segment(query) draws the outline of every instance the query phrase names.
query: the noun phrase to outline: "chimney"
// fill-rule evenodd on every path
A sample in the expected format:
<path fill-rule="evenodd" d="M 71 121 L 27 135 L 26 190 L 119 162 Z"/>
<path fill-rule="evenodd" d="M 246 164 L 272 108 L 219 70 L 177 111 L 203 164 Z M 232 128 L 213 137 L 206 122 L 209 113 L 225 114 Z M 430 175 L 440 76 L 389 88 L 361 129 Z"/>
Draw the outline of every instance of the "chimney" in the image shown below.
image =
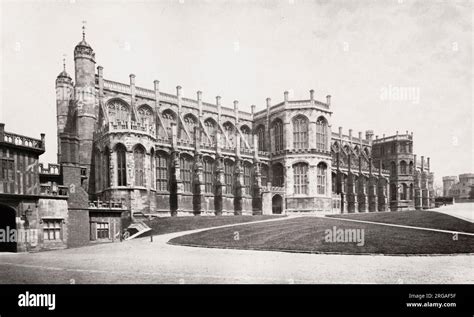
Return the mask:
<path fill-rule="evenodd" d="M 252 118 L 255 112 L 256 106 L 256 105 L 251 105 L 251 110 Z"/>
<path fill-rule="evenodd" d="M 289 93 L 290 92 L 286 91 L 284 93 L 284 101 L 286 105 L 289 99 Z"/>
<path fill-rule="evenodd" d="M 313 102 L 314 102 L 314 91 L 312 88 L 310 91 L 310 101 Z"/>
<path fill-rule="evenodd" d="M 423 173 L 424 170 L 424 156 L 421 156 L 421 169 Z"/>
<path fill-rule="evenodd" d="M 430 157 L 427 157 L 427 169 L 429 173 L 430 171 Z"/>
<path fill-rule="evenodd" d="M 327 102 L 326 102 L 329 107 L 331 104 L 331 95 L 327 95 L 326 98 Z"/>

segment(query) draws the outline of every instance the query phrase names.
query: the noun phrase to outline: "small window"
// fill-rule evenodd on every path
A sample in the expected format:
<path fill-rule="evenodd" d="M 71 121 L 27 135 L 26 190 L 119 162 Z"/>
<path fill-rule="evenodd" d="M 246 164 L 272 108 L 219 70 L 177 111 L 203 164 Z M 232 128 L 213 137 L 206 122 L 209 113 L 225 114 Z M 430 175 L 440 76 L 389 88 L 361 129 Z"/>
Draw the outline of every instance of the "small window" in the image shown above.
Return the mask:
<path fill-rule="evenodd" d="M 60 219 L 43 219 L 43 226 L 44 240 L 51 240 L 49 241 L 61 240 L 61 228 L 62 220 Z"/>
<path fill-rule="evenodd" d="M 96 227 L 97 229 L 97 239 L 109 239 L 109 223 L 107 222 L 98 222 Z"/>

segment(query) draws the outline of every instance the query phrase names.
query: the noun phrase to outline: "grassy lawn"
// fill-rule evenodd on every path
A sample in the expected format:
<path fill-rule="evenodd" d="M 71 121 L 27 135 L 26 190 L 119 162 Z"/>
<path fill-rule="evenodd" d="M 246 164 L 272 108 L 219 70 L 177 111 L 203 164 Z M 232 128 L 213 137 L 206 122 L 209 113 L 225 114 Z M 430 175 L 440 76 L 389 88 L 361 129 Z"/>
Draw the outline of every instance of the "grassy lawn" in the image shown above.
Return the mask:
<path fill-rule="evenodd" d="M 420 227 L 456 231 L 463 232 L 474 233 L 474 223 L 469 222 L 449 215 L 432 211 L 402 211 L 398 212 L 368 213 L 360 213 L 331 215 L 327 217 L 343 218 L 385 223 Z"/>
<path fill-rule="evenodd" d="M 198 229 L 207 228 L 231 224 L 242 223 L 278 218 L 283 216 L 261 215 L 263 216 L 200 216 L 178 217 L 156 218 L 150 221 L 143 221 L 152 228 L 152 233 L 156 235 Z"/>
<path fill-rule="evenodd" d="M 474 236 L 459 235 L 457 240 L 453 240 L 453 234 L 411 229 L 391 227 L 372 224 L 349 222 L 331 218 L 302 217 L 302 218 L 289 219 L 275 222 L 239 225 L 234 227 L 209 230 L 172 239 L 169 243 L 176 244 L 223 248 L 248 249 L 305 252 L 328 252 L 362 254 L 367 253 L 396 254 L 439 254 L 474 253 Z M 364 244 L 359 247 L 356 242 L 341 242 L 331 243 L 325 241 L 326 229 L 332 229 L 335 225 L 339 229 L 364 229 Z"/>

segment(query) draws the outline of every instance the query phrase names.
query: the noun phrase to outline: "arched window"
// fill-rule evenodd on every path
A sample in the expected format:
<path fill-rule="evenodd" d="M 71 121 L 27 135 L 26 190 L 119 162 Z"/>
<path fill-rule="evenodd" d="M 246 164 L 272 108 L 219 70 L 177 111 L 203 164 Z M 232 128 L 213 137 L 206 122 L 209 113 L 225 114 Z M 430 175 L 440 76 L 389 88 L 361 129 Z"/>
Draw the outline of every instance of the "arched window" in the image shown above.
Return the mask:
<path fill-rule="evenodd" d="M 392 161 L 390 164 L 390 168 L 391 174 L 392 177 L 396 176 L 397 172 L 397 170 L 395 162 Z"/>
<path fill-rule="evenodd" d="M 150 186 L 151 188 L 155 188 L 155 158 L 154 149 L 152 148 L 150 152 Z"/>
<path fill-rule="evenodd" d="M 294 194 L 308 194 L 308 165 L 305 163 L 298 163 L 294 165 L 293 164 L 294 182 Z"/>
<path fill-rule="evenodd" d="M 135 147 L 134 152 L 135 177 L 135 186 L 139 186 L 144 187 L 146 186 L 145 181 L 144 169 L 145 155 L 145 151 L 143 147 L 139 145 Z"/>
<path fill-rule="evenodd" d="M 283 124 L 281 120 L 280 119 L 276 119 L 273 124 L 274 140 L 274 150 L 277 152 L 283 150 Z"/>
<path fill-rule="evenodd" d="M 214 165 L 214 161 L 212 158 L 206 157 L 203 160 L 204 181 L 205 185 L 205 192 L 208 193 L 213 193 L 214 185 L 213 179 Z"/>
<path fill-rule="evenodd" d="M 226 159 L 225 161 L 224 159 L 224 170 L 225 182 L 226 194 L 233 194 L 234 192 L 234 162 L 230 160 Z"/>
<path fill-rule="evenodd" d="M 120 186 L 127 186 L 127 179 L 126 158 L 126 149 L 122 144 L 118 144 L 116 148 L 117 162 L 117 185 Z"/>
<path fill-rule="evenodd" d="M 258 142 L 258 150 L 261 151 L 266 151 L 265 140 L 265 127 L 263 126 L 259 126 L 256 131 L 257 132 Z"/>
<path fill-rule="evenodd" d="M 413 161 L 410 161 L 409 166 L 409 174 L 412 175 L 413 173 Z"/>
<path fill-rule="evenodd" d="M 110 122 L 117 122 L 115 121 L 125 122 L 129 120 L 130 109 L 128 105 L 124 102 L 120 100 L 116 99 L 114 99 L 107 104 L 107 110 Z"/>
<path fill-rule="evenodd" d="M 243 167 L 244 184 L 244 189 L 243 193 L 249 195 L 251 195 L 253 174 L 252 164 L 248 162 L 244 162 Z"/>
<path fill-rule="evenodd" d="M 249 127 L 245 125 L 244 124 L 241 128 L 241 130 L 244 140 L 247 141 L 248 145 L 252 148 L 253 141 L 252 139 L 252 135 Z M 246 148 L 245 143 L 242 139 L 241 142 L 241 148 Z"/>
<path fill-rule="evenodd" d="M 153 111 L 151 107 L 147 105 L 142 105 L 137 109 L 139 119 L 141 124 L 149 127 L 154 125 L 154 115 Z"/>
<path fill-rule="evenodd" d="M 402 182 L 401 191 L 401 195 L 400 200 L 407 200 L 408 198 L 408 188 L 407 184 L 403 183 Z"/>
<path fill-rule="evenodd" d="M 103 163 L 104 169 L 104 183 L 105 189 L 110 187 L 110 151 L 108 147 L 107 146 L 104 150 L 103 155 L 104 165 Z"/>
<path fill-rule="evenodd" d="M 409 200 L 413 200 L 413 196 L 414 186 L 413 184 L 410 184 L 409 195 Z"/>
<path fill-rule="evenodd" d="M 273 177 L 272 182 L 272 186 L 283 187 L 284 185 L 284 168 L 282 164 L 281 163 L 277 163 L 272 165 L 272 171 Z"/>
<path fill-rule="evenodd" d="M 169 155 L 166 153 L 159 151 L 157 151 L 155 156 L 156 162 L 156 190 L 159 191 L 168 191 L 169 189 Z"/>
<path fill-rule="evenodd" d="M 261 167 L 261 185 L 265 187 L 267 186 L 268 180 L 268 166 L 264 164 L 262 164 Z"/>
<path fill-rule="evenodd" d="M 307 149 L 308 147 L 308 120 L 306 117 L 302 116 L 297 116 L 297 117 L 293 119 L 293 141 L 294 149 Z"/>
<path fill-rule="evenodd" d="M 211 140 L 211 143 L 214 144 L 216 143 L 216 139 L 217 129 L 216 131 L 217 126 L 216 122 L 213 119 L 209 118 L 205 120 L 204 124 L 208 135 Z"/>
<path fill-rule="evenodd" d="M 227 137 L 229 141 L 230 145 L 230 147 L 234 147 L 235 145 L 235 132 L 233 124 L 229 122 L 225 122 L 223 125 L 224 130 Z"/>
<path fill-rule="evenodd" d="M 390 185 L 390 200 L 397 200 L 397 186 L 393 183 L 391 184 Z"/>
<path fill-rule="evenodd" d="M 192 177 L 193 161 L 191 157 L 187 155 L 181 155 L 180 158 L 180 174 L 184 192 L 192 192 Z"/>
<path fill-rule="evenodd" d="M 327 122 L 323 117 L 319 117 L 316 123 L 316 149 L 320 151 L 325 151 L 327 147 Z"/>
<path fill-rule="evenodd" d="M 101 161 L 102 156 L 100 151 L 99 149 L 95 149 L 94 152 L 95 152 L 94 156 L 95 172 L 95 182 L 96 180 L 95 186 L 95 190 L 98 191 L 102 190 L 102 164 L 102 159 Z"/>
<path fill-rule="evenodd" d="M 190 114 L 186 114 L 184 117 L 184 122 L 189 133 L 190 141 L 193 142 L 195 141 L 195 127 L 197 127 L 197 121 L 194 116 Z"/>
<path fill-rule="evenodd" d="M 172 110 L 168 109 L 167 109 L 163 111 L 162 115 L 164 128 L 167 132 L 169 138 L 170 137 L 171 139 L 172 134 L 171 127 L 173 123 L 176 124 L 176 116 Z"/>
<path fill-rule="evenodd" d="M 325 195 L 326 193 L 326 175 L 327 167 L 325 163 L 322 162 L 317 165 L 317 193 L 320 194 Z"/>
<path fill-rule="evenodd" d="M 403 159 L 400 163 L 400 174 L 407 174 L 407 165 L 405 161 Z"/>

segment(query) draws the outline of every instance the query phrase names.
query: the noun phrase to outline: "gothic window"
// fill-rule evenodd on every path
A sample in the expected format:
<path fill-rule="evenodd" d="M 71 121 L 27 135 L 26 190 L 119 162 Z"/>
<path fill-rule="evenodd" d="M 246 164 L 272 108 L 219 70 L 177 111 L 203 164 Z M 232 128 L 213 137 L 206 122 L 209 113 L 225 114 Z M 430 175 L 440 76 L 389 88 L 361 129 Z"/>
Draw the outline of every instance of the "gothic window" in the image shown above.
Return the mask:
<path fill-rule="evenodd" d="M 192 192 L 192 177 L 193 161 L 191 157 L 187 155 L 181 155 L 180 158 L 180 174 L 184 192 Z"/>
<path fill-rule="evenodd" d="M 410 161 L 409 166 L 409 174 L 412 175 L 413 173 L 413 163 L 414 162 Z"/>
<path fill-rule="evenodd" d="M 245 162 L 243 165 L 244 186 L 244 190 L 243 193 L 249 195 L 251 194 L 252 183 L 253 173 L 252 168 L 252 164 L 248 162 Z"/>
<path fill-rule="evenodd" d="M 407 165 L 405 161 L 401 161 L 400 164 L 400 174 L 407 174 Z"/>
<path fill-rule="evenodd" d="M 225 161 L 224 159 L 224 169 L 225 183 L 226 193 L 229 194 L 233 194 L 234 190 L 234 163 L 230 160 L 226 159 Z"/>
<path fill-rule="evenodd" d="M 326 175 L 327 167 L 325 163 L 322 162 L 317 165 L 317 193 L 322 195 L 326 194 Z"/>
<path fill-rule="evenodd" d="M 282 164 L 281 163 L 277 163 L 272 166 L 273 179 L 272 182 L 272 186 L 275 186 L 280 187 L 284 186 L 284 168 Z"/>
<path fill-rule="evenodd" d="M 260 126 L 257 128 L 258 144 L 258 150 L 261 151 L 266 151 L 265 142 L 265 128 L 264 126 Z"/>
<path fill-rule="evenodd" d="M 308 121 L 306 117 L 302 116 L 297 116 L 297 117 L 293 119 L 293 141 L 294 149 L 307 149 L 308 147 Z"/>
<path fill-rule="evenodd" d="M 127 186 L 127 179 L 126 158 L 126 149 L 122 144 L 118 144 L 116 148 L 117 162 L 117 185 L 120 186 Z"/>
<path fill-rule="evenodd" d="M 155 160 L 154 149 L 152 148 L 150 152 L 150 186 L 151 188 L 155 188 L 155 175 L 154 177 L 155 171 Z"/>
<path fill-rule="evenodd" d="M 408 191 L 407 193 L 408 189 L 407 184 L 403 183 L 402 182 L 401 191 L 402 189 L 400 200 L 407 200 L 408 198 Z"/>
<path fill-rule="evenodd" d="M 394 183 L 390 184 L 390 200 L 397 200 L 397 187 Z"/>
<path fill-rule="evenodd" d="M 104 164 L 103 163 L 104 169 L 104 184 L 105 188 L 109 188 L 110 186 L 110 152 L 109 148 L 106 147 L 104 150 L 103 156 Z"/>
<path fill-rule="evenodd" d="M 263 164 L 261 166 L 261 185 L 266 187 L 267 186 L 268 178 L 268 166 Z"/>
<path fill-rule="evenodd" d="M 159 191 L 168 191 L 169 189 L 168 184 L 169 186 L 169 157 L 167 153 L 161 152 L 156 152 L 155 158 L 156 162 L 156 190 Z"/>
<path fill-rule="evenodd" d="M 407 199 L 412 200 L 413 200 L 413 192 L 414 188 L 413 184 L 410 184 L 409 194 L 409 198 Z"/>
<path fill-rule="evenodd" d="M 280 119 L 276 119 L 273 124 L 274 140 L 274 148 L 275 152 L 277 152 L 283 150 L 283 124 L 281 120 Z"/>
<path fill-rule="evenodd" d="M 191 142 L 194 142 L 195 140 L 195 127 L 197 127 L 197 121 L 193 115 L 189 114 L 186 114 L 184 118 L 184 122 L 189 133 L 189 135 Z"/>
<path fill-rule="evenodd" d="M 134 151 L 134 155 L 135 177 L 135 186 L 139 186 L 143 187 L 146 186 L 145 181 L 144 169 L 145 169 L 144 165 L 145 159 L 145 151 L 143 147 L 139 145 L 135 147 Z"/>
<path fill-rule="evenodd" d="M 142 105 L 137 109 L 139 119 L 141 124 L 149 127 L 154 125 L 153 111 L 151 107 L 147 105 Z"/>
<path fill-rule="evenodd" d="M 209 118 L 207 119 L 206 119 L 204 123 L 206 131 L 208 135 L 211 140 L 211 143 L 214 144 L 216 143 L 217 125 L 215 121 L 213 119 Z"/>
<path fill-rule="evenodd" d="M 308 165 L 305 163 L 298 163 L 294 165 L 293 164 L 294 182 L 294 194 L 308 194 Z"/>
<path fill-rule="evenodd" d="M 397 172 L 397 170 L 395 162 L 392 161 L 390 164 L 391 175 L 392 177 L 396 176 Z"/>
<path fill-rule="evenodd" d="M 176 124 L 176 116 L 172 110 L 168 109 L 167 109 L 163 111 L 162 116 L 164 128 L 167 132 L 169 138 L 171 138 L 172 134 L 171 127 L 173 123 Z"/>
<path fill-rule="evenodd" d="M 214 181 L 213 183 L 214 176 L 213 178 L 214 164 L 214 160 L 208 157 L 205 157 L 203 161 L 204 180 L 205 186 L 205 192 L 208 193 L 213 193 Z"/>
<path fill-rule="evenodd" d="M 102 170 L 101 153 L 99 149 L 95 149 L 95 153 L 94 157 L 95 163 L 94 161 L 95 167 L 96 179 L 95 190 L 98 191 L 102 189 L 101 184 L 101 176 Z"/>
<path fill-rule="evenodd" d="M 251 148 L 253 143 L 252 140 L 252 135 L 250 130 L 248 126 L 244 125 L 241 128 L 241 130 L 244 140 L 247 141 L 248 144 Z M 242 139 L 241 144 L 241 148 L 246 148 L 245 143 Z"/>
<path fill-rule="evenodd" d="M 323 117 L 319 117 L 316 123 L 316 149 L 320 151 L 325 151 L 327 146 L 327 123 L 326 121 Z"/>
<path fill-rule="evenodd" d="M 223 126 L 225 133 L 229 141 L 231 147 L 234 147 L 235 145 L 235 137 L 234 126 L 229 122 L 225 122 Z"/>
<path fill-rule="evenodd" d="M 118 121 L 125 122 L 129 120 L 129 116 L 130 110 L 128 106 L 125 102 L 116 99 L 108 103 L 107 109 L 110 120 L 111 121 Z"/>

